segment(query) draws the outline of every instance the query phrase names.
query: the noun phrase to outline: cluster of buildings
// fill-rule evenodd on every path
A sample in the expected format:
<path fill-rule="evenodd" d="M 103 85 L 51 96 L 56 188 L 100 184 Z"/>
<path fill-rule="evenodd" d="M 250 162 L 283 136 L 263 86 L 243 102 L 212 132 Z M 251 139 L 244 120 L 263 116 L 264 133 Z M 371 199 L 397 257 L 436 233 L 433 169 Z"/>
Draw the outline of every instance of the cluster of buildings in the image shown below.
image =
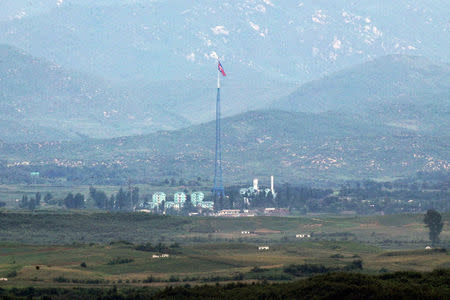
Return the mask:
<path fill-rule="evenodd" d="M 212 214 L 212 216 L 223 217 L 243 217 L 266 216 L 288 216 L 290 213 L 288 209 L 284 208 L 259 208 L 255 209 L 242 209 L 244 210 L 236 209 L 225 209 L 215 212 L 217 213 Z"/>
<path fill-rule="evenodd" d="M 166 194 L 163 192 L 155 192 L 152 197 L 152 201 L 143 204 L 143 208 L 153 210 L 165 211 L 169 209 L 177 210 L 181 210 L 185 206 L 187 199 L 188 195 L 183 192 L 176 192 L 173 196 L 172 200 L 168 199 Z M 190 195 L 190 200 L 193 208 L 212 210 L 214 209 L 214 202 L 210 201 L 204 201 L 206 195 L 202 192 L 195 192 Z"/>
<path fill-rule="evenodd" d="M 186 202 L 189 196 L 192 209 L 196 209 L 202 213 L 206 212 L 214 216 L 229 217 L 251 217 L 257 215 L 287 215 L 289 212 L 282 209 L 270 208 L 255 210 L 225 209 L 213 213 L 214 207 L 214 201 L 205 201 L 205 194 L 200 191 L 191 193 L 190 196 L 184 192 L 175 192 L 172 200 L 163 192 L 157 192 L 152 195 L 152 201 L 141 204 L 141 211 L 153 211 L 164 212 L 173 210 L 178 211 L 182 210 L 186 206 Z M 253 181 L 253 186 L 246 188 L 240 188 L 240 194 L 248 205 L 254 197 L 261 194 L 267 197 L 270 193 L 274 199 L 277 195 L 274 189 L 274 176 L 270 176 L 270 188 L 265 188 L 258 185 L 259 181 L 256 177 Z M 193 215 L 198 213 L 189 213 Z"/>
<path fill-rule="evenodd" d="M 276 193 L 274 189 L 274 176 L 271 176 L 270 181 L 270 188 L 260 188 L 258 184 L 259 184 L 259 182 L 258 178 L 253 179 L 253 186 L 251 186 L 247 188 L 241 188 L 240 190 L 240 194 L 245 197 L 246 196 L 253 196 L 257 195 L 261 193 L 265 193 L 266 198 L 269 193 L 271 193 L 274 199 L 275 197 L 276 199 Z"/>

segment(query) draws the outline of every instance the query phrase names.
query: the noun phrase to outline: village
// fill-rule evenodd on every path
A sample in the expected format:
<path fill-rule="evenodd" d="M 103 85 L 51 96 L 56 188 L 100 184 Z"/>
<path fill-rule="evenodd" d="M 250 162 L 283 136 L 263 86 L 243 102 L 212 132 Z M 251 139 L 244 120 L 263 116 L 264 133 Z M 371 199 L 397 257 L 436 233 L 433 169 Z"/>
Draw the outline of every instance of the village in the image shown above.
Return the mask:
<path fill-rule="evenodd" d="M 250 209 L 253 199 L 258 196 L 269 197 L 274 200 L 277 195 L 274 186 L 274 176 L 270 176 L 270 188 L 260 187 L 258 178 L 253 178 L 253 185 L 249 187 L 239 189 L 239 196 L 243 205 L 237 209 L 235 203 L 229 200 L 229 196 L 224 196 L 229 204 L 229 208 L 219 209 L 218 205 L 214 201 L 210 201 L 205 198 L 205 193 L 201 191 L 197 191 L 190 193 L 179 191 L 174 193 L 171 200 L 165 192 L 155 192 L 152 196 L 151 201 L 145 201 L 139 204 L 136 210 L 141 212 L 161 214 L 176 214 L 185 213 L 191 216 L 202 215 L 220 217 L 236 217 L 271 216 L 288 216 L 290 211 L 286 208 L 266 207 L 261 207 Z"/>

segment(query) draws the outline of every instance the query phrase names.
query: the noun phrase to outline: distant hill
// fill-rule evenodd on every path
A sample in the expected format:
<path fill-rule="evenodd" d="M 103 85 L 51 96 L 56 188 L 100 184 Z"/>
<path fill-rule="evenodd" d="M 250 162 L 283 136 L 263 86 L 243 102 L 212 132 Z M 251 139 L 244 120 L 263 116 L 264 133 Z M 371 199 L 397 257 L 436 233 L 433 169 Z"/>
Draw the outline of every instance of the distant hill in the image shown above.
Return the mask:
<path fill-rule="evenodd" d="M 399 55 L 393 55 L 378 58 L 368 62 L 333 74 L 324 78 L 307 83 L 288 96 L 275 102 L 274 107 L 291 111 L 313 112 L 338 111 L 357 114 L 365 119 L 420 131 L 430 131 L 435 133 L 448 135 L 450 131 L 450 64 L 435 64 L 422 57 Z"/>
<path fill-rule="evenodd" d="M 7 142 L 15 142 L 76 139 L 84 136 L 97 137 L 110 137 L 150 132 L 163 129 L 175 129 L 189 124 L 184 118 L 142 98 L 137 99 L 130 97 L 126 91 L 114 88 L 110 83 L 80 73 L 67 71 L 56 65 L 28 55 L 17 49 L 7 45 L 0 45 L 0 120 L 3 129 L 0 133 L 0 138 Z"/>
<path fill-rule="evenodd" d="M 450 140 L 422 135 L 406 129 L 366 122 L 354 118 L 350 115 L 335 113 L 316 114 L 278 111 L 254 111 L 223 119 L 223 141 L 224 179 L 227 183 L 236 181 L 249 180 L 253 176 L 268 176 L 273 174 L 280 180 L 324 180 L 394 177 L 414 174 L 418 171 L 445 170 L 450 169 Z M 13 157 L 19 161 L 38 161 L 52 166 L 57 158 L 58 164 L 70 166 L 80 165 L 91 166 L 103 164 L 112 170 L 118 168 L 127 169 L 132 177 L 145 176 L 149 179 L 175 175 L 209 177 L 213 175 L 214 141 L 214 121 L 175 131 L 162 131 L 147 135 L 126 137 L 104 140 L 87 140 L 82 142 L 4 145 L 0 147 L 0 156 L 4 158 Z"/>
<path fill-rule="evenodd" d="M 78 0 L 50 1 L 2 0 L 7 2 L 0 13 L 0 42 L 11 44 L 39 57 L 43 57 L 67 68 L 116 79 L 177 80 L 193 78 L 199 80 L 209 77 L 211 65 L 219 54 L 231 74 L 257 72 L 270 78 L 285 78 L 297 81 L 311 80 L 374 57 L 390 54 L 409 54 L 450 60 L 449 50 L 450 46 L 448 17 L 450 10 L 447 0 L 419 1 L 410 0 L 348 1 L 298 1 L 248 0 L 220 1 L 198 0 L 194 2 L 182 0 L 100 0 L 94 1 Z"/>
<path fill-rule="evenodd" d="M 193 124 L 210 121 L 215 118 L 215 109 L 217 88 L 216 69 L 216 65 L 211 63 L 212 74 L 208 80 L 174 80 L 127 82 L 123 83 L 123 88 L 129 91 L 129 95 L 134 99 L 147 99 L 169 111 L 173 112 L 181 116 Z M 230 116 L 242 113 L 247 111 L 267 108 L 274 100 L 288 95 L 298 87 L 298 83 L 287 81 L 269 79 L 254 73 L 250 75 L 248 72 L 246 77 L 239 74 L 231 74 L 221 80 L 221 108 L 223 116 Z"/>

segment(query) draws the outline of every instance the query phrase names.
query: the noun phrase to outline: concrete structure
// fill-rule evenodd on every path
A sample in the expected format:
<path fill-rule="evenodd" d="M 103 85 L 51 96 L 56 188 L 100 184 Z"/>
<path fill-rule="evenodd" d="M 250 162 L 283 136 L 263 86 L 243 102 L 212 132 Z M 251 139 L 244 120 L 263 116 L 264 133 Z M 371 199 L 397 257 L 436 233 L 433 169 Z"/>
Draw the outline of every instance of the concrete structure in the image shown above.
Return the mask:
<path fill-rule="evenodd" d="M 174 195 L 173 200 L 174 198 L 173 202 L 180 205 L 181 206 L 183 206 L 186 201 L 187 197 L 185 193 L 183 192 L 176 192 Z"/>
<path fill-rule="evenodd" d="M 214 202 L 212 201 L 205 201 L 201 202 L 201 205 L 200 205 L 202 209 L 206 209 L 213 210 L 214 208 Z"/>
<path fill-rule="evenodd" d="M 269 250 L 269 246 L 259 246 L 258 249 L 260 251 L 265 251 Z"/>
<path fill-rule="evenodd" d="M 175 203 L 172 201 L 166 201 L 164 207 L 164 209 L 175 208 Z"/>
<path fill-rule="evenodd" d="M 274 177 L 272 174 L 271 179 L 271 187 L 270 189 L 272 193 L 274 196 L 275 197 L 274 182 Z"/>
<path fill-rule="evenodd" d="M 191 194 L 191 202 L 194 207 L 202 206 L 201 205 L 205 197 L 204 193 L 202 192 L 195 192 Z"/>
<path fill-rule="evenodd" d="M 164 201 L 166 201 L 166 194 L 163 192 L 157 192 L 152 195 L 152 202 L 155 203 L 160 204 Z"/>
<path fill-rule="evenodd" d="M 286 208 L 275 208 L 271 207 L 273 208 L 265 208 L 264 211 L 264 215 L 279 216 L 285 216 L 289 215 L 289 210 Z"/>
<path fill-rule="evenodd" d="M 259 191 L 254 189 L 253 185 L 252 187 L 245 188 L 241 188 L 240 191 L 240 193 L 242 196 L 249 195 L 249 196 L 258 194 Z"/>
<path fill-rule="evenodd" d="M 157 209 L 159 209 L 159 207 L 161 203 L 156 202 L 152 201 L 154 202 L 150 202 L 147 204 L 147 208 L 152 210 Z"/>
<path fill-rule="evenodd" d="M 312 236 L 309 234 L 296 234 L 296 238 L 309 238 Z"/>
<path fill-rule="evenodd" d="M 169 256 L 169 254 L 154 254 L 153 253 L 152 258 L 168 258 Z"/>
<path fill-rule="evenodd" d="M 258 187 L 258 179 L 256 178 L 254 179 L 253 180 L 253 189 L 257 191 L 259 190 Z"/>
<path fill-rule="evenodd" d="M 228 216 L 235 217 L 240 215 L 240 210 L 238 209 L 227 209 L 219 211 L 217 215 L 220 216 Z"/>
<path fill-rule="evenodd" d="M 30 176 L 33 184 L 36 184 L 38 179 L 40 178 L 40 173 L 38 172 L 30 172 Z"/>

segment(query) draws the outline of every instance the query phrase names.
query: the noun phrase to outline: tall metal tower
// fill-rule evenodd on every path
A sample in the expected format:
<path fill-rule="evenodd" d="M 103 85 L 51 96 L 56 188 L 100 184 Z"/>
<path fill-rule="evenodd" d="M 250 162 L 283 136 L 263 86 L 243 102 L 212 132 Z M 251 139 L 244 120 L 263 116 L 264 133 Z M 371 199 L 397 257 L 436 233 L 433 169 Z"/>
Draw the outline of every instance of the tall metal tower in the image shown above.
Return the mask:
<path fill-rule="evenodd" d="M 216 109 L 216 133 L 215 156 L 215 164 L 214 185 L 212 191 L 215 210 L 221 210 L 223 206 L 223 201 L 225 197 L 223 182 L 222 177 L 222 156 L 221 133 L 221 127 L 220 120 L 221 116 L 220 105 L 220 72 L 223 76 L 227 76 L 226 75 L 219 61 L 218 64 L 217 90 Z"/>

